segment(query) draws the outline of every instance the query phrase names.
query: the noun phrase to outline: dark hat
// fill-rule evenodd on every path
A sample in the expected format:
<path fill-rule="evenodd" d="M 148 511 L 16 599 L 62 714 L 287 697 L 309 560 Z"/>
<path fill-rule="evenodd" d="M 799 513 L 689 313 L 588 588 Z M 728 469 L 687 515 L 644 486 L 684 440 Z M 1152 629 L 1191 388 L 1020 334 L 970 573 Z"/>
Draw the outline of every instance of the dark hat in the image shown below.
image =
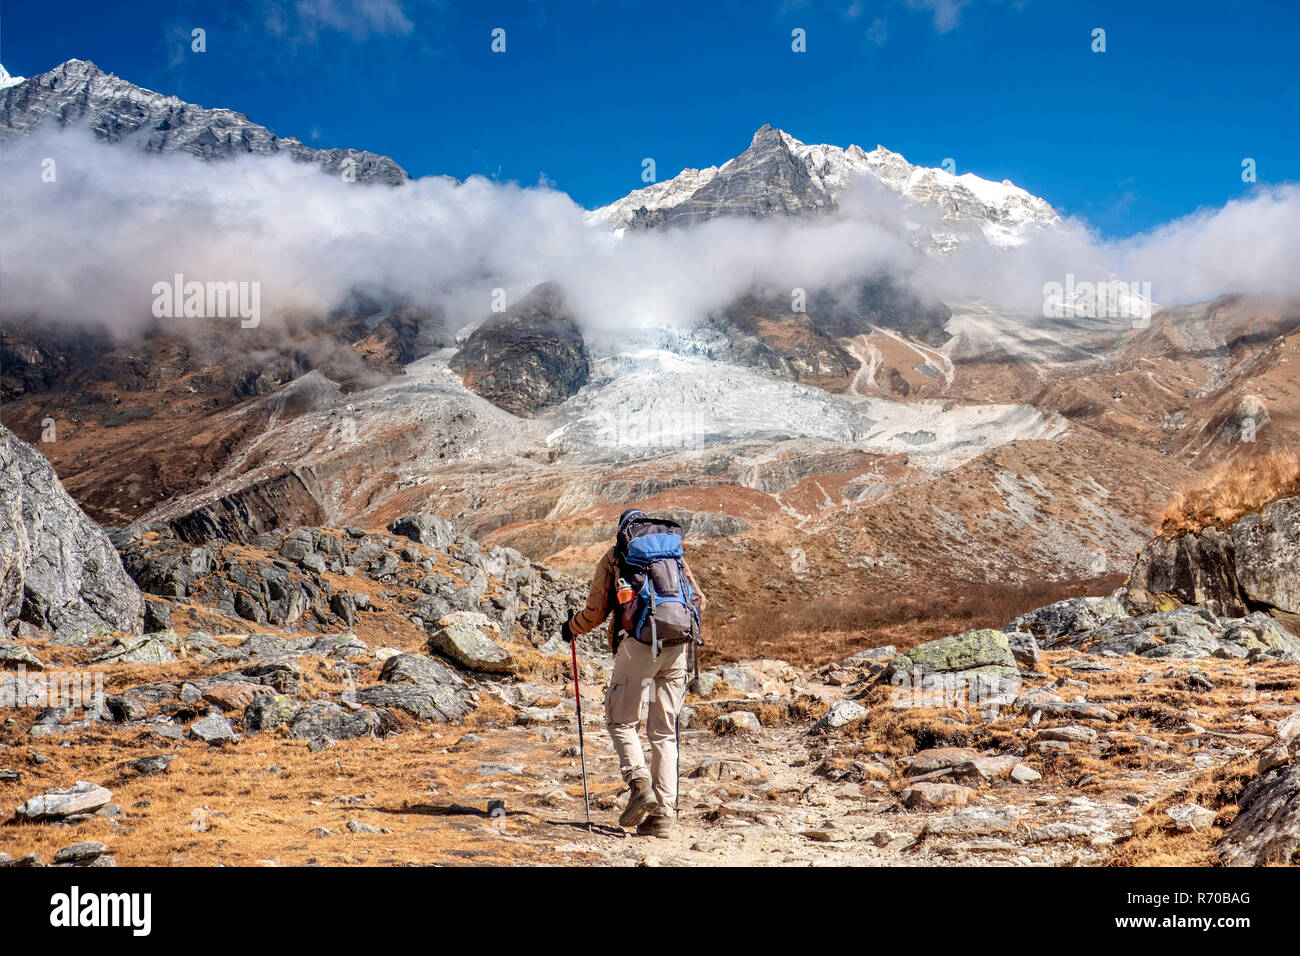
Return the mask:
<path fill-rule="evenodd" d="M 641 509 L 632 508 L 626 510 L 619 516 L 618 529 L 621 532 L 626 522 L 634 517 L 641 516 L 645 514 Z"/>

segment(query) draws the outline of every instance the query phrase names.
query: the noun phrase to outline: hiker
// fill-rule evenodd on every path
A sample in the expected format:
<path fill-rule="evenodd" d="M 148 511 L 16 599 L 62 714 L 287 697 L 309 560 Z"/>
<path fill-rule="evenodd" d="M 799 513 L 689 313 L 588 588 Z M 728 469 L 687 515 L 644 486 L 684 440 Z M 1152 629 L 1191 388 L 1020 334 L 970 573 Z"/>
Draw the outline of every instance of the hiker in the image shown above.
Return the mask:
<path fill-rule="evenodd" d="M 706 602 L 681 553 L 681 526 L 669 519 L 650 517 L 638 509 L 629 509 L 620 516 L 615 544 L 600 558 L 585 608 L 570 617 L 560 628 L 566 642 L 592 630 L 610 616 L 609 643 L 615 655 L 614 669 L 605 698 L 606 725 L 631 794 L 618 822 L 624 827 L 635 827 L 639 835 L 669 837 L 676 813 L 678 760 L 676 722 L 684 700 L 688 671 L 688 650 L 700 640 L 700 615 Z M 647 772 L 638 730 L 643 685 L 653 685 L 646 730 L 651 749 L 651 766 Z"/>

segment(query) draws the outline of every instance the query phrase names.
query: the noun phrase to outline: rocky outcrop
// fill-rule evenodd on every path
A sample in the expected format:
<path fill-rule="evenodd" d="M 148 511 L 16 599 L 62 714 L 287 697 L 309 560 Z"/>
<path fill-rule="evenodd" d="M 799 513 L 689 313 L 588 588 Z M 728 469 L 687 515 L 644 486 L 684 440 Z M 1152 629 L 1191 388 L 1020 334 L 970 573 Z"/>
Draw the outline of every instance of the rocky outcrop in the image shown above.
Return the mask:
<path fill-rule="evenodd" d="M 1246 600 L 1236 577 L 1232 537 L 1216 528 L 1208 528 L 1198 534 L 1186 533 L 1174 538 L 1157 537 L 1148 543 L 1139 554 L 1130 576 L 1125 601 L 1132 610 L 1141 613 L 1169 610 L 1183 604 L 1206 606 L 1219 615 L 1241 615 L 1247 612 Z"/>
<path fill-rule="evenodd" d="M 760 218 L 775 214 L 789 215 L 834 210 L 834 201 L 829 192 L 810 175 L 807 165 L 793 153 L 783 132 L 766 124 L 754 134 L 749 148 L 719 170 L 683 201 L 671 206 L 641 207 L 633 212 L 625 228 L 636 230 L 689 225 L 728 215 Z"/>
<path fill-rule="evenodd" d="M 1247 600 L 1255 605 L 1264 605 L 1286 614 L 1300 616 L 1300 496 L 1274 501 L 1259 512 L 1241 518 L 1232 529 L 1236 577 Z"/>
<path fill-rule="evenodd" d="M 727 339 L 730 354 L 725 357 L 740 364 L 763 369 L 777 376 L 839 392 L 847 388 L 860 365 L 856 359 L 816 326 L 814 318 L 804 314 L 791 313 L 788 292 L 783 295 L 745 295 L 731 304 L 711 321 Z"/>
<path fill-rule="evenodd" d="M 1300 762 L 1293 761 L 1287 765 L 1257 777 L 1247 785 L 1237 799 L 1239 813 L 1224 831 L 1218 845 L 1221 861 L 1228 866 L 1252 866 L 1295 863 L 1300 860 Z"/>
<path fill-rule="evenodd" d="M 492 316 L 475 330 L 449 364 L 460 376 L 467 388 L 501 408 L 521 417 L 533 417 L 543 409 L 571 397 L 589 380 L 590 362 L 583 336 L 570 316 L 558 287 L 550 282 L 534 288 L 523 300 L 499 314 Z"/>
<path fill-rule="evenodd" d="M 248 542 L 258 534 L 287 526 L 320 523 L 324 517 L 324 510 L 320 503 L 321 491 L 314 473 L 309 469 L 295 469 L 242 487 L 171 521 L 171 527 L 179 538 L 190 543 L 202 543 L 213 540 Z"/>
<path fill-rule="evenodd" d="M 883 678 L 901 691 L 895 701 L 906 706 L 921 703 L 930 704 L 948 697 L 958 697 L 975 702 L 988 702 L 1017 691 L 1020 683 L 1018 666 L 1006 633 L 993 629 L 978 629 L 918 645 L 889 663 Z"/>
<path fill-rule="evenodd" d="M 357 183 L 377 182 L 395 185 L 410 178 L 391 158 L 356 149 L 313 149 L 294 138 L 281 138 L 233 110 L 204 108 L 136 86 L 83 60 L 72 59 L 49 71 L 0 91 L 0 142 L 29 133 L 43 125 L 85 123 L 101 142 L 129 141 L 148 152 L 186 152 L 202 159 L 221 159 L 248 153 L 271 155 L 285 153 L 297 161 L 314 163 L 330 175 L 347 176 Z"/>
<path fill-rule="evenodd" d="M 1210 526 L 1198 532 L 1152 539 L 1139 553 L 1123 599 L 1130 610 L 1139 613 L 1167 610 L 1183 605 L 1204 606 L 1219 616 L 1241 617 L 1253 610 L 1270 613 L 1291 623 L 1300 622 L 1300 497 L 1283 498 L 1241 519 L 1225 530 Z"/>
<path fill-rule="evenodd" d="M 1074 648 L 1093 654 L 1126 654 L 1152 658 L 1267 658 L 1300 661 L 1300 639 L 1267 614 L 1252 612 L 1242 617 L 1220 617 L 1207 608 L 1188 605 L 1146 614 L 1131 615 L 1116 598 L 1074 598 L 1018 616 L 1006 629 L 1014 637 L 1015 631 L 1031 636 L 1044 651 Z"/>
<path fill-rule="evenodd" d="M 534 564 L 513 548 L 482 548 L 436 514 L 414 514 L 397 519 L 388 527 L 394 535 L 313 527 L 263 532 L 249 536 L 245 544 L 214 539 L 199 547 L 185 540 L 169 525 L 134 526 L 112 532 L 127 570 L 145 593 L 214 611 L 228 618 L 275 626 L 290 632 L 351 628 L 379 611 L 395 611 L 423 631 L 454 612 L 475 612 L 509 635 L 517 624 L 539 644 L 558 632 L 559 624 L 585 600 L 585 586 Z"/>
<path fill-rule="evenodd" d="M 140 632 L 143 623 L 144 601 L 105 532 L 83 513 L 64 489 L 49 462 L 36 450 L 0 425 L 0 616 L 5 627 L 17 619 L 64 635 L 94 630 Z"/>

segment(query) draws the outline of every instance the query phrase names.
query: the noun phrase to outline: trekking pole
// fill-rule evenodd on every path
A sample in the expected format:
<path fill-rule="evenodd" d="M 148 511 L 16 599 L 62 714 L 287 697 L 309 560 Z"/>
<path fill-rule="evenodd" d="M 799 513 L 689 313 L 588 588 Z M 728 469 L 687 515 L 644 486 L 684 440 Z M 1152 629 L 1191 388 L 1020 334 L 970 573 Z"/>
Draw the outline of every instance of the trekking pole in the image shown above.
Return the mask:
<path fill-rule="evenodd" d="M 592 828 L 585 757 L 585 748 L 584 744 L 578 668 L 575 639 L 570 642 L 571 646 L 575 691 L 575 702 L 584 794 L 584 803 L 586 814 L 587 831 L 591 832 Z"/>
<path fill-rule="evenodd" d="M 674 794 L 674 817 L 678 811 L 680 791 L 680 752 L 681 748 L 680 739 L 680 707 L 675 719 L 676 761 L 675 773 L 676 779 Z"/>

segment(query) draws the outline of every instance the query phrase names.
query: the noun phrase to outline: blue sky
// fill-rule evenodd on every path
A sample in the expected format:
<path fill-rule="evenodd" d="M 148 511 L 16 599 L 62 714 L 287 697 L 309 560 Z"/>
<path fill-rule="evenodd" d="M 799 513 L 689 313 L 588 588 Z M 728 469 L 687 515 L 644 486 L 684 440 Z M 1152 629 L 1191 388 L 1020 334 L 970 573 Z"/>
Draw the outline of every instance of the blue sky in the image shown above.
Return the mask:
<path fill-rule="evenodd" d="M 641 186 L 642 158 L 654 157 L 660 178 L 723 161 L 744 150 L 757 127 L 768 122 L 807 142 L 886 146 L 925 166 L 953 158 L 958 172 L 1014 181 L 1112 237 L 1132 235 L 1205 206 L 1218 206 L 1255 188 L 1241 180 L 1242 159 L 1255 159 L 1260 184 L 1300 180 L 1300 72 L 1295 68 L 1300 8 L 1295 2 L 1205 3 L 954 0 L 735 0 L 713 3 L 574 2 L 446 3 L 423 0 L 146 0 L 117 4 L 67 0 L 55 6 L 6 0 L 0 5 L 0 60 L 14 75 L 32 75 L 76 56 L 143 86 L 207 106 L 234 108 L 274 131 L 319 146 L 354 146 L 390 155 L 413 174 L 483 175 L 530 184 L 545 180 L 591 208 Z M 206 30 L 206 53 L 190 51 L 192 28 Z M 491 30 L 506 30 L 506 53 L 493 54 Z M 807 52 L 791 51 L 791 30 L 806 31 Z M 1106 53 L 1090 50 L 1097 27 L 1106 30 Z"/>

